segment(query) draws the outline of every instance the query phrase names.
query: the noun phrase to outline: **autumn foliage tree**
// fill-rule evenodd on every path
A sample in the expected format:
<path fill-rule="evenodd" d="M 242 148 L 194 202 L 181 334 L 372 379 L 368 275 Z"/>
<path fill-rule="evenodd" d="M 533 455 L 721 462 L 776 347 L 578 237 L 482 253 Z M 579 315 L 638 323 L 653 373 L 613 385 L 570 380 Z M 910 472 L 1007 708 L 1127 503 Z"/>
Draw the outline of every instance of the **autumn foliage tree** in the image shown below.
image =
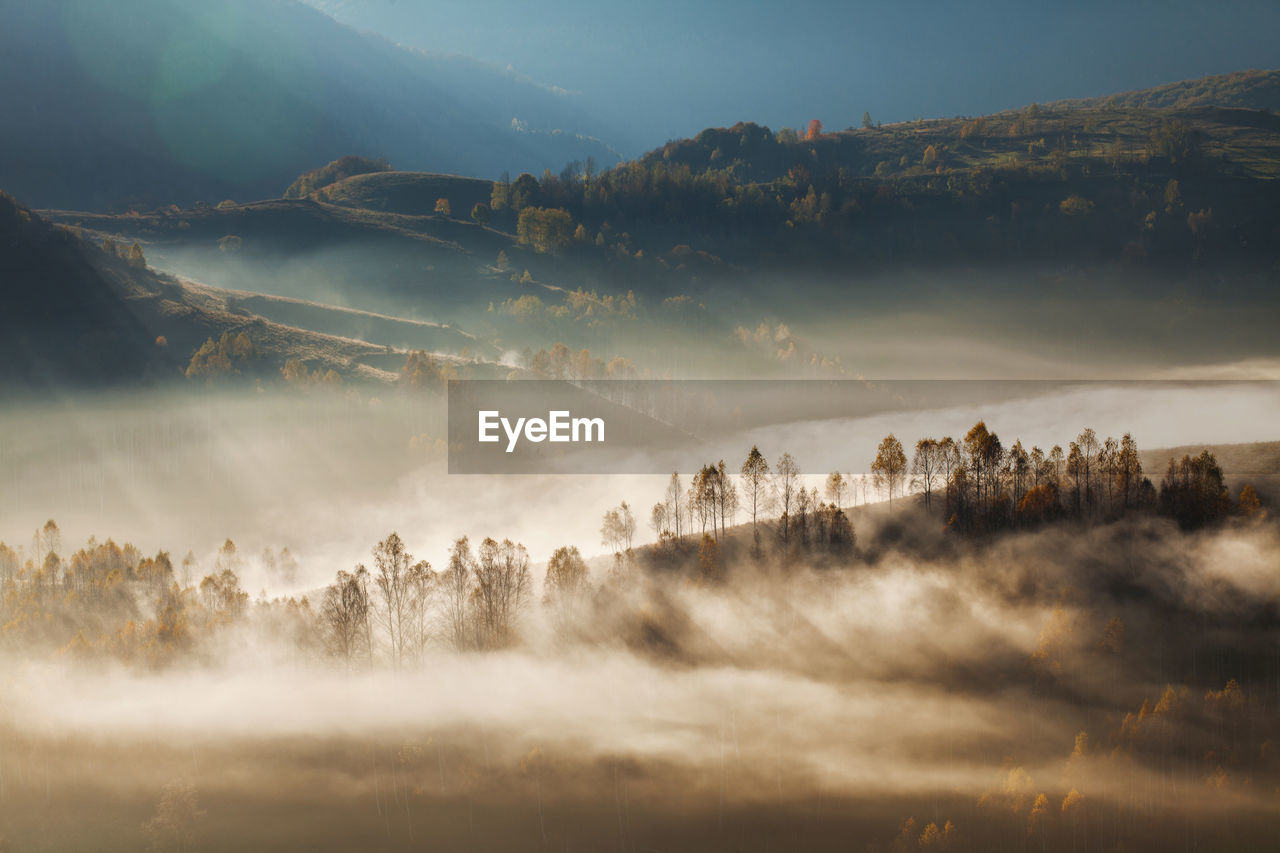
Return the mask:
<path fill-rule="evenodd" d="M 367 649 L 370 637 L 369 622 L 371 606 L 367 586 L 367 570 L 358 566 L 354 572 L 339 571 L 334 583 L 325 588 L 320 613 L 324 644 L 329 653 L 343 661 L 348 671 L 356 654 L 363 648 Z"/>
<path fill-rule="evenodd" d="M 557 631 L 563 634 L 569 632 L 577 625 L 589 591 L 588 578 L 588 568 L 577 547 L 565 546 L 557 549 L 548 561 L 544 586 L 544 604 L 550 609 L 552 622 Z"/>
<path fill-rule="evenodd" d="M 891 433 L 880 443 L 876 456 L 871 465 L 871 470 L 876 486 L 887 493 L 891 509 L 894 496 L 901 490 L 907 470 L 907 459 L 901 442 Z"/>
<path fill-rule="evenodd" d="M 541 254 L 552 254 L 560 252 L 571 244 L 574 229 L 570 212 L 560 208 L 527 207 L 519 211 L 517 222 L 517 236 L 520 244 L 528 247 Z"/>
<path fill-rule="evenodd" d="M 474 612 L 477 647 L 484 649 L 504 648 L 513 644 L 519 615 L 531 595 L 531 578 L 529 568 L 529 557 L 526 548 L 507 539 L 500 543 L 492 538 L 486 538 L 478 548 L 471 599 Z"/>
<path fill-rule="evenodd" d="M 248 369 L 261 355 L 249 335 L 245 332 L 234 333 L 229 330 L 221 335 L 216 342 L 213 338 L 208 338 L 193 354 L 185 372 L 186 378 L 210 381 L 226 377 L 240 375 Z"/>
<path fill-rule="evenodd" d="M 775 465 L 773 486 L 782 512 L 781 519 L 781 536 L 784 542 L 789 540 L 791 531 L 791 515 L 796 502 L 799 488 L 800 469 L 790 453 L 784 452 Z"/>

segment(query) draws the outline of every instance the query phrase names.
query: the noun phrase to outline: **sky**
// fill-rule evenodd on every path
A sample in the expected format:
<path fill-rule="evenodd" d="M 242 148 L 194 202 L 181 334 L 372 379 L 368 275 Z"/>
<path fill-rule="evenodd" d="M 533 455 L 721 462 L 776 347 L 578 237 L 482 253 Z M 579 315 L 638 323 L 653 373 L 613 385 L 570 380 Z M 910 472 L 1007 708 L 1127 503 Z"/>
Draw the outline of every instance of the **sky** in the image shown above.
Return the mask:
<path fill-rule="evenodd" d="M 542 83 L 579 93 L 609 125 L 614 145 L 630 156 L 711 126 L 726 126 L 745 119 L 778 128 L 803 125 L 817 117 L 831 130 L 858 125 L 864 111 L 884 122 L 985 113 L 1056 99 L 1100 95 L 1235 70 L 1280 67 L 1280 5 L 1271 0 L 1233 0 L 1222 4 L 1176 0 L 934 2 L 930 0 L 765 3 L 748 0 L 653 0 L 642 4 L 555 0 L 531 4 L 522 0 L 307 0 L 345 23 L 420 49 L 476 57 Z"/>

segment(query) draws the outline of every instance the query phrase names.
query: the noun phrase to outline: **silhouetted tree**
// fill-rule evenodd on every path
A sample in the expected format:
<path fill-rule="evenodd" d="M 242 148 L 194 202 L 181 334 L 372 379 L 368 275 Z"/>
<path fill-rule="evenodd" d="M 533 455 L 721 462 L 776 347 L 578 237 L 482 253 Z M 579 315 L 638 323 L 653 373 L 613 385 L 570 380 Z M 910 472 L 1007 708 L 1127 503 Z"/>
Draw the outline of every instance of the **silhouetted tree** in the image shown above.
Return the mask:
<path fill-rule="evenodd" d="M 891 433 L 880 443 L 876 456 L 871 465 L 871 469 L 877 488 L 883 489 L 888 493 L 890 509 L 895 494 L 899 491 L 904 481 L 907 468 L 907 459 L 901 443 Z"/>
<path fill-rule="evenodd" d="M 1171 459 L 1159 493 L 1159 507 L 1161 514 L 1171 517 L 1184 529 L 1199 528 L 1222 520 L 1230 513 L 1232 508 L 1223 473 L 1212 453 L 1205 449 L 1198 457 L 1187 455 L 1178 463 Z"/>
<path fill-rule="evenodd" d="M 918 440 L 912 462 L 911 474 L 916 486 L 923 492 L 925 505 L 927 509 L 932 507 L 932 495 L 936 484 L 943 475 L 943 467 L 942 450 L 937 440 L 930 438 Z"/>
<path fill-rule="evenodd" d="M 769 468 L 766 460 L 757 447 L 753 445 L 741 467 L 740 472 L 744 485 L 746 500 L 751 511 L 753 539 L 757 546 L 759 539 L 757 521 L 758 514 L 765 500 L 768 486 Z"/>

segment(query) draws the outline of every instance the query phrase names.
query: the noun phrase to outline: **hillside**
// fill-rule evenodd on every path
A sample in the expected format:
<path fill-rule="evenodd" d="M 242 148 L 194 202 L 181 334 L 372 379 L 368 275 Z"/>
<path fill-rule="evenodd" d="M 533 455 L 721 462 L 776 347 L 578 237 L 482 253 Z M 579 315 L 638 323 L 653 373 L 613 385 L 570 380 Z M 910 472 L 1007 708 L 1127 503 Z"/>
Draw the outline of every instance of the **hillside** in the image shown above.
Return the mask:
<path fill-rule="evenodd" d="M 1165 472 L 1170 459 L 1178 460 L 1187 455 L 1195 456 L 1207 448 L 1222 466 L 1231 495 L 1236 498 L 1244 484 L 1251 484 L 1266 504 L 1274 508 L 1280 507 L 1280 441 L 1244 444 L 1214 445 L 1195 445 L 1155 449 L 1142 452 L 1142 461 L 1147 474 L 1157 485 Z"/>
<path fill-rule="evenodd" d="M 818 269 L 838 272 L 963 264 L 1100 263 L 1156 272 L 1235 269 L 1271 276 L 1277 262 L 1274 213 L 1280 202 L 1280 117 L 1267 112 L 1224 107 L 1165 110 L 1129 108 L 1079 109 L 1035 107 L 976 119 L 938 120 L 802 136 L 749 124 L 704 131 L 598 175 L 575 172 L 498 184 L 490 226 L 514 235 L 524 208 L 564 209 L 571 220 L 548 254 L 577 258 L 577 266 L 621 286 L 672 295 L 690 280 L 740 276 L 744 270 Z M 386 197 L 345 194 L 337 203 L 421 211 L 440 188 L 424 185 L 412 207 L 398 207 Z M 354 186 L 388 186 L 399 180 L 383 174 L 352 179 Z"/>
<path fill-rule="evenodd" d="M 1242 265 L 1267 273 L 1280 258 L 1272 249 L 1280 186 L 1280 117 L 1265 112 L 1223 108 L 1180 110 L 1034 108 L 982 118 L 943 120 L 816 134 L 811 140 L 751 124 L 707 130 L 600 174 L 523 175 L 512 183 L 494 183 L 433 173 L 377 172 L 346 178 L 310 194 L 312 198 L 368 215 L 326 213 L 302 239 L 321 239 L 333 229 L 404 228 L 489 256 L 516 248 L 519 212 L 526 207 L 567 210 L 571 223 L 555 245 L 536 250 L 528 266 L 546 266 L 557 255 L 573 261 L 575 285 L 606 278 L 618 285 L 651 289 L 655 280 L 678 281 L 715 275 L 720 260 L 730 276 L 744 268 L 883 268 L 900 264 L 999 263 L 1063 259 L 1072 262 L 1122 262 L 1140 267 Z M 489 229 L 470 228 L 470 208 L 476 203 L 493 203 Z M 211 213 L 184 210 L 179 218 L 194 224 Z M 440 198 L 450 201 L 451 217 L 433 214 Z M 228 214 L 225 233 L 245 235 Z M 586 240 L 570 239 L 581 224 Z"/>
<path fill-rule="evenodd" d="M 305 198 L 159 209 L 125 216 L 56 211 L 55 220 L 142 243 L 157 266 L 211 285 L 468 328 L 507 352 L 549 348 L 557 341 L 611 358 L 619 354 L 659 373 L 679 366 L 684 375 L 890 374 L 911 359 L 913 376 L 938 377 L 938 363 L 904 354 L 900 341 L 911 336 L 979 339 L 1017 357 L 984 364 L 983 376 L 1114 376 L 1121 361 L 1141 376 L 1152 366 L 1194 358 L 1200 366 L 1274 356 L 1280 258 L 1280 116 L 1230 107 L 1077 109 L 1034 107 L 980 118 L 925 121 L 801 135 L 751 124 L 709 129 L 601 173 L 586 166 L 492 182 L 432 172 L 316 173 L 298 186 L 314 186 Z M 488 191 L 488 203 L 479 223 L 470 214 Z M 920 322 L 921 305 L 944 311 Z M 449 201 L 449 214 L 435 212 L 440 198 Z"/>
<path fill-rule="evenodd" d="M 378 363 L 388 370 L 398 370 L 403 363 L 405 351 L 420 350 L 435 353 L 458 353 L 466 350 L 480 358 L 495 360 L 502 354 L 491 344 L 452 325 L 406 319 L 370 312 L 321 304 L 308 301 L 212 287 L 183 280 L 183 287 L 189 299 L 220 311 L 247 313 L 284 327 L 315 333 L 337 339 L 356 340 L 389 349 L 385 358 L 374 359 L 374 352 L 359 360 L 368 363 Z"/>
<path fill-rule="evenodd" d="M 318 190 L 314 196 L 322 201 L 339 206 L 413 216 L 432 216 L 439 198 L 448 200 L 453 216 L 465 219 L 475 204 L 489 205 L 493 185 L 493 181 L 431 173 L 395 172 L 381 172 L 357 175 L 334 183 Z"/>
<path fill-rule="evenodd" d="M 82 0 L 53 4 L 0 0 L 0 74 L 11 83 L 1 93 L 0 186 L 38 206 L 110 209 L 277 196 L 299 172 L 351 153 L 386 158 L 401 167 L 494 176 L 506 169 L 539 171 L 592 155 L 602 163 L 617 162 L 607 146 L 583 135 L 600 131 L 571 98 L 470 60 L 411 52 L 372 35 L 357 33 L 296 0 L 259 3 L 242 0 L 130 0 L 108 5 Z"/>
<path fill-rule="evenodd" d="M 509 274 L 501 274 L 492 266 L 500 250 L 512 250 L 513 237 L 456 217 L 416 216 L 328 204 L 308 198 L 154 211 L 146 214 L 120 216 L 70 211 L 49 211 L 52 219 L 106 236 L 115 235 L 141 240 L 158 266 L 206 283 L 232 290 L 252 290 L 272 295 L 345 306 L 376 313 L 434 321 L 448 320 L 459 307 L 518 291 Z"/>
<path fill-rule="evenodd" d="M 252 359 L 241 366 L 246 374 L 276 380 L 285 361 L 297 359 L 319 374 L 332 369 L 342 378 L 393 381 L 411 348 L 456 353 L 467 349 L 478 357 L 496 357 L 493 348 L 457 328 L 248 293 L 223 290 L 161 274 L 148 267 L 141 249 L 107 239 L 101 245 L 86 240 L 73 229 L 54 225 L 0 193 L 0 301 L 0 384 L 37 387 L 55 384 L 90 385 L 181 380 L 194 352 L 208 340 L 245 333 L 256 351 Z"/>
<path fill-rule="evenodd" d="M 376 171 L 343 178 L 305 194 L 315 200 L 368 214 L 339 216 L 348 229 L 396 228 L 439 239 L 490 260 L 500 250 L 535 249 L 520 265 L 546 269 L 555 283 L 681 293 L 686 281 L 798 266 L 835 271 L 881 269 L 898 266 L 1040 262 L 1117 263 L 1151 270 L 1236 267 L 1269 275 L 1277 262 L 1274 213 L 1280 202 L 1280 116 L 1233 106 L 1209 106 L 1208 92 L 1263 91 L 1276 74 L 1248 72 L 1179 86 L 1196 93 L 1195 106 L 1169 109 L 1134 106 L 1039 106 L 971 119 L 944 119 L 808 134 L 744 123 L 668 143 L 636 160 L 598 173 L 582 167 L 495 183 L 433 172 Z M 567 211 L 569 225 L 545 247 L 518 239 L 520 213 L 527 207 Z M 468 228 L 474 204 L 492 205 L 488 228 Z M 1140 104 L 1168 101 L 1159 89 L 1125 96 Z M 435 215 L 436 202 L 443 198 L 450 203 L 450 217 Z M 332 215 L 312 236 L 331 233 Z M 230 220 L 224 233 L 245 235 Z M 206 214 L 182 212 L 190 223 Z"/>
<path fill-rule="evenodd" d="M 36 384 L 54 380 L 71 380 L 87 384 L 127 377 L 138 378 L 176 372 L 180 366 L 176 351 L 156 345 L 157 333 L 138 310 L 141 305 L 164 302 L 162 282 L 114 254 L 91 246 L 34 215 L 6 195 L 0 194 L 0 283 L 3 309 L 0 313 L 0 383 Z"/>
<path fill-rule="evenodd" d="M 1099 97 L 1053 101 L 1051 107 L 1096 109 L 1103 108 L 1140 109 L 1184 109 L 1198 107 L 1223 107 L 1256 110 L 1280 110 L 1280 70 L 1247 70 L 1231 73 L 1181 81 L 1160 86 Z"/>

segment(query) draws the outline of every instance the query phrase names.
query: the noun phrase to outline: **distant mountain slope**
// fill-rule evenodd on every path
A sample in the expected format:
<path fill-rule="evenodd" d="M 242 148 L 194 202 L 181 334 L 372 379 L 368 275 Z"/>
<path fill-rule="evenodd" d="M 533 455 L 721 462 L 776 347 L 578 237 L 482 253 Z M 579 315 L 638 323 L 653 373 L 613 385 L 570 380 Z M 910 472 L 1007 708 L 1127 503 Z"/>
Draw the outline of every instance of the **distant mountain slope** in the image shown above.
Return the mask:
<path fill-rule="evenodd" d="M 214 288 L 155 273 L 133 247 L 100 246 L 82 239 L 75 230 L 51 224 L 0 192 L 0 385 L 43 386 L 56 384 L 97 385 L 125 382 L 181 380 L 194 351 L 208 339 L 246 332 L 259 353 L 254 367 L 263 377 L 277 377 L 286 359 L 297 359 L 322 372 L 331 369 L 346 377 L 390 381 L 404 362 L 406 348 L 451 353 L 468 349 L 478 357 L 496 357 L 494 348 L 453 326 L 403 320 L 340 308 Z"/>
<path fill-rule="evenodd" d="M 37 206 L 100 209 L 275 197 L 301 172 L 348 154 L 386 158 L 398 167 L 494 176 L 505 170 L 537 172 L 592 155 L 600 163 L 617 162 L 607 146 L 576 134 L 597 131 L 571 98 L 466 59 L 415 54 L 372 35 L 358 33 L 295 0 L 123 0 L 110 4 L 89 0 L 64 0 L 58 3 L 0 0 L 0 75 L 7 83 L 0 90 L 0 185 Z"/>
<path fill-rule="evenodd" d="M 1049 106 L 1071 108 L 1184 109 L 1196 107 L 1225 107 L 1258 110 L 1280 110 L 1280 70 L 1247 70 L 1226 74 L 1216 75 L 1106 96 L 1055 101 Z"/>

